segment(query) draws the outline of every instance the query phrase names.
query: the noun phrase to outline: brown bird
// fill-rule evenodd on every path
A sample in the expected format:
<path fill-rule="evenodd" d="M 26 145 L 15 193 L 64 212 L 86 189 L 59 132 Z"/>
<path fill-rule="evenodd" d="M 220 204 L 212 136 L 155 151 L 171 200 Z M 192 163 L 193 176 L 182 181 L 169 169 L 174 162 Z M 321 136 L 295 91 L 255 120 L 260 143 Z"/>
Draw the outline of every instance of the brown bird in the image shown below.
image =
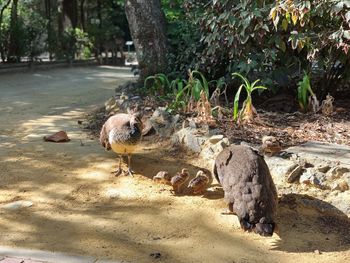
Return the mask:
<path fill-rule="evenodd" d="M 263 157 L 249 147 L 238 145 L 231 145 L 223 150 L 217 157 L 215 161 L 214 172 L 215 177 L 222 186 L 224 191 L 224 197 L 228 205 L 229 210 L 238 216 L 241 226 L 246 231 L 253 231 L 263 236 L 270 236 L 274 233 L 277 202 L 277 192 L 268 167 Z"/>
<path fill-rule="evenodd" d="M 192 189 L 194 194 L 201 194 L 208 186 L 209 181 L 209 177 L 201 170 L 199 172 L 198 170 L 196 177 L 191 180 L 188 185 L 188 187 Z"/>
<path fill-rule="evenodd" d="M 180 187 L 185 183 L 189 176 L 188 170 L 186 169 L 182 169 L 181 173 L 177 173 L 176 175 L 172 177 L 170 182 L 173 187 L 175 194 L 179 193 Z"/>
<path fill-rule="evenodd" d="M 161 171 L 159 172 L 153 177 L 153 181 L 161 183 L 170 184 L 171 177 L 169 173 L 166 171 Z"/>
<path fill-rule="evenodd" d="M 280 152 L 282 149 L 280 143 L 276 137 L 272 136 L 264 136 L 262 139 L 262 144 L 261 148 L 264 154 L 270 155 L 271 156 L 275 154 Z"/>
<path fill-rule="evenodd" d="M 138 144 L 141 139 L 142 135 L 142 131 L 143 125 L 138 113 L 134 111 L 135 112 L 129 112 L 128 114 L 122 113 L 112 116 L 106 121 L 101 130 L 100 135 L 100 142 L 107 151 L 111 149 L 119 155 L 119 164 L 118 168 L 115 172 L 116 176 L 123 172 L 121 168 L 122 158 L 122 154 L 127 154 L 128 158 L 128 168 L 127 172 L 130 176 L 134 173 L 131 168 L 131 155 L 137 148 Z"/>

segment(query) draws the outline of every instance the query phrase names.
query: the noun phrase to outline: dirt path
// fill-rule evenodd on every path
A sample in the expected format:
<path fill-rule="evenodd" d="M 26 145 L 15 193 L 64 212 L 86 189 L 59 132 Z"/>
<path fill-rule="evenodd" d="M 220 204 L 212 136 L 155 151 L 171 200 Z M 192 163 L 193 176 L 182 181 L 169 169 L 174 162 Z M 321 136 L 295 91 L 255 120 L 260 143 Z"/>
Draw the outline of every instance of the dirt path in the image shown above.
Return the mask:
<path fill-rule="evenodd" d="M 193 173 L 198 168 L 189 164 L 180 156 L 178 160 L 166 156 L 158 144 L 145 146 L 144 151 L 132 160 L 137 173 L 135 177 L 113 177 L 110 173 L 116 164 L 115 155 L 104 151 L 97 142 L 82 131 L 77 122 L 84 112 L 103 103 L 114 92 L 114 88 L 130 77 L 128 69 L 96 68 L 59 69 L 34 73 L 0 75 L 0 205 L 17 200 L 27 200 L 33 202 L 32 207 L 11 211 L 0 208 L 0 245 L 63 252 L 100 258 L 120 259 L 135 262 L 225 262 L 229 263 L 270 262 L 350 262 L 350 238 L 347 225 L 340 221 L 331 220 L 320 212 L 308 209 L 297 204 L 296 200 L 281 202 L 279 210 L 279 234 L 269 238 L 263 238 L 253 234 L 243 233 L 239 228 L 235 216 L 221 216 L 220 212 L 224 205 L 220 188 L 215 187 L 203 196 L 173 196 L 167 186 L 155 185 L 150 179 L 157 171 L 166 169 L 173 173 L 185 166 Z M 73 140 L 64 144 L 43 143 L 42 136 L 64 129 Z M 161 259 L 153 259 L 149 255 L 155 252 L 161 253 Z M 318 249 L 322 254 L 313 252 Z"/>

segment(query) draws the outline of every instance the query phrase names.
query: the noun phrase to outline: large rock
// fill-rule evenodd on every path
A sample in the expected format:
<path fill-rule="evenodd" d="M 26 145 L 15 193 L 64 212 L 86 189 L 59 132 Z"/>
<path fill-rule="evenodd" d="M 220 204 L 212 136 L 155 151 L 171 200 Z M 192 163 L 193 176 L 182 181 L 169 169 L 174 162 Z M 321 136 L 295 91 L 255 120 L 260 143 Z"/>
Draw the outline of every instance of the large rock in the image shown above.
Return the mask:
<path fill-rule="evenodd" d="M 197 129 L 189 127 L 186 127 L 176 132 L 172 137 L 172 143 L 175 145 L 179 145 L 183 146 L 187 149 L 195 153 L 201 153 L 202 149 L 202 145 L 204 145 L 206 138 L 202 136 L 197 133 Z"/>
<path fill-rule="evenodd" d="M 215 159 L 218 154 L 226 147 L 230 145 L 229 140 L 222 135 L 213 135 L 209 132 L 205 135 L 196 128 L 192 128 L 190 125 L 189 127 L 183 128 L 175 133 L 172 137 L 172 142 L 176 145 L 180 145 L 185 148 L 195 153 L 200 154 L 201 158 L 207 160 L 211 160 Z"/>
<path fill-rule="evenodd" d="M 151 118 L 150 117 L 150 121 L 157 134 L 161 137 L 170 137 L 173 132 L 174 132 L 179 119 L 179 115 L 178 114 L 174 116 L 167 112 L 165 107 L 160 107 L 156 110 L 155 110 Z"/>
<path fill-rule="evenodd" d="M 336 163 L 340 166 L 350 168 L 350 146 L 334 144 L 311 141 L 304 144 L 286 149 L 286 152 L 292 154 L 296 154 L 300 157 L 304 159 L 309 163 L 313 163 L 315 166 L 324 164 L 326 162 Z"/>

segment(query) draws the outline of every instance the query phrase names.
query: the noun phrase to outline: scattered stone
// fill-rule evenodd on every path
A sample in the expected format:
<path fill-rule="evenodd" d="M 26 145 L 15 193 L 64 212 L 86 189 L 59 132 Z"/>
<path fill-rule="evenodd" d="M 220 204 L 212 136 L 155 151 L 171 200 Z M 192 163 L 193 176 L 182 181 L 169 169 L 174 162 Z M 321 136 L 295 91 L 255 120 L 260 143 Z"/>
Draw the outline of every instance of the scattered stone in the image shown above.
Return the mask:
<path fill-rule="evenodd" d="M 194 129 L 198 128 L 198 124 L 191 118 L 189 119 L 188 120 L 188 126 Z"/>
<path fill-rule="evenodd" d="M 221 144 L 223 147 L 227 147 L 230 146 L 230 142 L 228 138 L 226 138 L 226 137 L 222 139 Z"/>
<path fill-rule="evenodd" d="M 326 200 L 332 207 L 337 209 L 339 213 L 339 210 L 343 213 L 349 216 L 350 214 L 350 191 L 340 192 L 336 191 L 331 193 L 339 192 L 337 194 L 333 195 L 329 195 Z M 330 209 L 327 209 L 327 213 L 328 211 Z"/>
<path fill-rule="evenodd" d="M 210 143 L 215 144 L 224 139 L 224 135 L 214 135 L 210 137 L 209 140 Z M 228 140 L 227 137 L 226 139 Z"/>
<path fill-rule="evenodd" d="M 106 191 L 106 196 L 113 199 L 114 198 L 118 198 L 120 196 L 119 191 L 120 190 L 116 189 L 111 188 Z"/>
<path fill-rule="evenodd" d="M 327 173 L 331 168 L 331 166 L 327 164 L 328 165 L 319 165 L 314 168 L 319 172 L 323 173 Z"/>
<path fill-rule="evenodd" d="M 341 177 L 346 173 L 350 171 L 349 169 L 345 167 L 341 167 L 337 166 L 338 167 L 334 167 L 329 170 L 327 174 L 331 179 L 337 179 Z"/>
<path fill-rule="evenodd" d="M 116 99 L 113 97 L 112 97 L 106 101 L 105 104 L 105 108 L 107 112 L 110 112 L 116 105 Z"/>
<path fill-rule="evenodd" d="M 314 253 L 319 255 L 322 254 L 319 250 L 315 250 Z"/>
<path fill-rule="evenodd" d="M 197 129 L 193 129 L 193 128 L 188 127 L 183 129 L 182 129 L 175 133 L 172 137 L 172 142 L 174 145 L 178 145 L 178 144 L 182 145 L 186 148 L 196 153 L 200 153 L 202 150 L 202 146 L 205 142 L 207 138 L 197 134 Z"/>
<path fill-rule="evenodd" d="M 350 187 L 350 173 L 345 173 L 342 178 L 343 178 L 344 181 L 347 182 L 347 183 Z"/>
<path fill-rule="evenodd" d="M 155 259 L 157 259 L 161 257 L 161 253 L 159 252 L 153 252 L 155 253 L 151 253 L 150 256 L 151 257 Z"/>
<path fill-rule="evenodd" d="M 165 107 L 159 107 L 153 114 L 151 118 L 150 117 L 150 121 L 157 134 L 161 137 L 168 137 L 173 133 L 175 129 L 180 116 L 178 114 L 174 116 L 167 112 Z"/>
<path fill-rule="evenodd" d="M 335 182 L 331 188 L 332 191 L 337 190 L 341 191 L 342 192 L 349 190 L 349 186 L 347 182 L 343 180 L 339 181 L 341 182 Z"/>
<path fill-rule="evenodd" d="M 305 173 L 302 174 L 299 181 L 300 183 L 308 185 L 312 185 L 321 189 L 325 189 L 329 188 L 326 181 L 326 174 L 318 172 L 316 169 L 312 168 L 308 168 Z"/>
<path fill-rule="evenodd" d="M 279 157 L 274 156 L 270 157 L 268 156 L 264 156 L 264 158 L 269 168 L 275 184 L 279 191 L 283 190 L 281 189 L 285 187 L 286 187 L 287 177 L 287 176 L 295 166 L 295 162 L 292 161 L 288 159 L 284 159 Z M 290 188 L 293 185 L 289 185 Z"/>
<path fill-rule="evenodd" d="M 31 207 L 33 204 L 34 203 L 30 201 L 20 200 L 18 201 L 16 201 L 2 205 L 1 208 L 7 209 L 10 210 L 19 210 L 19 209 Z"/>
<path fill-rule="evenodd" d="M 301 175 L 299 181 L 302 184 L 311 185 L 309 184 L 314 184 L 315 182 L 315 177 L 312 175 L 308 173 L 305 173 Z"/>
<path fill-rule="evenodd" d="M 52 135 L 48 136 L 44 136 L 44 141 L 49 142 L 61 143 L 62 142 L 69 142 L 70 140 L 66 132 L 64 131 L 60 131 Z"/>
<path fill-rule="evenodd" d="M 155 131 L 152 125 L 152 124 L 149 119 L 144 119 L 146 120 L 142 120 L 143 126 L 142 135 L 145 136 L 152 134 L 152 132 L 156 132 Z"/>
<path fill-rule="evenodd" d="M 292 183 L 299 179 L 301 175 L 303 170 L 303 167 L 297 164 L 292 165 L 289 169 L 290 170 L 291 170 L 287 175 L 287 181 L 288 183 Z"/>

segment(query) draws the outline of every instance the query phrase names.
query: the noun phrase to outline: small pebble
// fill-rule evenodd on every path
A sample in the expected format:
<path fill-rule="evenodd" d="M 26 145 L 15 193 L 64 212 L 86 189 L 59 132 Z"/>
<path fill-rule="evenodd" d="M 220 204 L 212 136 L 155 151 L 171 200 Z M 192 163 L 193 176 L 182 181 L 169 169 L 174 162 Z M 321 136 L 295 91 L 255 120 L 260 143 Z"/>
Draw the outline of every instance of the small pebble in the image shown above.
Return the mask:
<path fill-rule="evenodd" d="M 161 257 L 161 253 L 157 252 L 153 253 L 151 253 L 150 256 L 156 259 L 160 258 Z"/>

